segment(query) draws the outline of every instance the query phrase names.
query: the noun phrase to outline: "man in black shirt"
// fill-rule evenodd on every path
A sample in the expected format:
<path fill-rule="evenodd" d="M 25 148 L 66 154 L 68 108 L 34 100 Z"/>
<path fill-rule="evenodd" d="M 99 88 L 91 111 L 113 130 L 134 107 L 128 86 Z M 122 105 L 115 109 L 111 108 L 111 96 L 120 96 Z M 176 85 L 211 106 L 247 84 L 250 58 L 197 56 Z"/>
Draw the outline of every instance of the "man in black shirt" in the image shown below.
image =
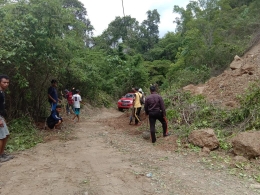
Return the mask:
<path fill-rule="evenodd" d="M 5 121 L 6 114 L 5 107 L 5 95 L 4 91 L 8 88 L 9 84 L 9 77 L 6 75 L 0 75 L 0 162 L 4 162 L 9 160 L 13 158 L 13 156 L 8 155 L 4 153 L 5 145 L 6 147 L 7 140 L 9 136 L 9 132 Z"/>
<path fill-rule="evenodd" d="M 156 142 L 156 137 L 155 124 L 157 119 L 161 122 L 163 130 L 163 136 L 165 137 L 169 135 L 168 133 L 166 116 L 166 112 L 164 102 L 161 96 L 156 93 L 156 89 L 155 86 L 151 86 L 150 89 L 151 94 L 150 95 L 146 97 L 145 104 L 145 111 L 146 115 L 149 115 L 150 131 L 152 140 L 152 144 Z"/>
<path fill-rule="evenodd" d="M 58 84 L 57 80 L 53 79 L 51 82 L 51 86 L 48 89 L 48 100 L 51 106 L 51 111 L 55 110 L 57 105 L 59 101 L 62 101 L 58 98 L 57 87 L 57 82 Z"/>

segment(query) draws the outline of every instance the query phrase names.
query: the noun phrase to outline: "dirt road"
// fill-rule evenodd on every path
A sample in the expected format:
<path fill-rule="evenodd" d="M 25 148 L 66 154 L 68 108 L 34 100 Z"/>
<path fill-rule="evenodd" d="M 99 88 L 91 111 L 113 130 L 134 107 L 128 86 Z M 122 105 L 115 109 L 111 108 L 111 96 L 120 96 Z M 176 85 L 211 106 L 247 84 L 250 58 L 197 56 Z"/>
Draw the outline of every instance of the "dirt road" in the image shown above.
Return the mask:
<path fill-rule="evenodd" d="M 249 195 L 260 194 L 255 190 L 249 186 L 255 183 L 232 176 L 225 171 L 221 171 L 207 168 L 201 162 L 201 158 L 195 155 L 187 155 L 181 152 L 179 153 L 172 150 L 164 150 L 160 149 L 159 145 L 153 145 L 148 141 L 143 140 L 137 128 L 129 125 L 129 128 L 124 127 L 117 123 L 122 117 L 122 113 L 112 109 L 101 109 L 97 115 L 93 116 L 84 115 L 81 122 L 71 126 L 73 129 L 69 140 L 55 140 L 40 144 L 33 149 L 17 153 L 16 158 L 11 161 L 2 164 L 0 168 L 0 194 L 3 195 L 115 195 L 150 195 L 154 194 L 171 195 L 215 195 L 219 194 L 224 195 Z M 168 142 L 171 146 L 170 139 L 160 137 L 157 142 Z"/>

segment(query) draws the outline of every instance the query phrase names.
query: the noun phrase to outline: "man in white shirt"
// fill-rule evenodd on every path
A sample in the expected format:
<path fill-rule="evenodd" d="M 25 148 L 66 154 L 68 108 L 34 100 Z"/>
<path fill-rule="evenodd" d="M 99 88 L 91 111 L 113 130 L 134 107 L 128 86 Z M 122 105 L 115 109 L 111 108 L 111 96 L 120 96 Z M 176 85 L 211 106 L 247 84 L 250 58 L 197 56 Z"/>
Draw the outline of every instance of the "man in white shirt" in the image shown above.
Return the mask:
<path fill-rule="evenodd" d="M 74 109 L 75 117 L 74 115 L 73 120 L 77 117 L 78 120 L 76 121 L 79 122 L 80 107 L 80 103 L 82 100 L 80 95 L 79 94 L 80 92 L 77 88 L 76 92 L 77 93 L 72 96 Z"/>

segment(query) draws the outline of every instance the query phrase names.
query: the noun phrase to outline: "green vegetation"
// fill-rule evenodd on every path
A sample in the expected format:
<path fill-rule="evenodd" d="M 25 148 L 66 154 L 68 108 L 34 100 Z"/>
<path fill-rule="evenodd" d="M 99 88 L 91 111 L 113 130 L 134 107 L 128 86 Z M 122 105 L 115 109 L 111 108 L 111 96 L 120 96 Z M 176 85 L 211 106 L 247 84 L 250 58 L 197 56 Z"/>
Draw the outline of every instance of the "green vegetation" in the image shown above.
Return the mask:
<path fill-rule="evenodd" d="M 204 0 L 192 1 L 184 8 L 172 5 L 174 12 L 179 14 L 179 18 L 168 18 L 177 24 L 176 32 L 169 32 L 163 37 L 159 38 L 159 30 L 160 16 L 156 9 L 147 11 L 147 19 L 140 23 L 130 16 L 117 17 L 100 36 L 95 37 L 91 36 L 94 28 L 87 16 L 87 9 L 77 0 L 19 0 L 15 1 L 3 0 L 0 3 L 0 72 L 10 76 L 11 82 L 6 101 L 9 115 L 10 127 L 13 134 L 9 149 L 14 150 L 27 148 L 38 142 L 33 126 L 27 128 L 31 121 L 22 116 L 27 116 L 35 121 L 46 115 L 47 97 L 46 92 L 52 78 L 59 80 L 59 90 L 75 87 L 81 89 L 81 95 L 93 105 L 109 107 L 121 96 L 135 86 L 139 86 L 146 90 L 151 83 L 156 83 L 160 88 L 160 93 L 164 96 L 170 127 L 181 137 L 187 136 L 190 131 L 194 129 L 210 127 L 215 129 L 218 136 L 221 141 L 221 148 L 226 149 L 230 147 L 226 142 L 227 137 L 232 135 L 233 131 L 243 131 L 251 129 L 258 129 L 260 125 L 258 110 L 259 89 L 257 85 L 253 85 L 244 97 L 241 97 L 241 107 L 234 110 L 225 110 L 206 103 L 205 99 L 200 96 L 193 96 L 178 89 L 186 85 L 203 83 L 224 70 L 231 61 L 235 55 L 241 55 L 259 41 L 260 1 L 256 0 Z M 35 141 L 27 142 L 27 137 L 35 137 Z"/>
<path fill-rule="evenodd" d="M 169 91 L 164 95 L 165 99 L 165 103 L 167 107 L 167 116 L 169 120 L 169 125 L 171 129 L 173 129 L 175 134 L 182 138 L 186 138 L 192 130 L 204 128 L 213 128 L 220 142 L 220 148 L 228 151 L 231 147 L 230 143 L 225 140 L 231 137 L 236 133 L 243 131 L 252 130 L 258 130 L 260 122 L 259 120 L 260 116 L 259 108 L 260 110 L 260 102 L 258 101 L 260 97 L 260 87 L 259 83 L 253 83 L 248 89 L 244 95 L 239 97 L 240 101 L 240 107 L 232 110 L 228 110 L 224 108 L 217 107 L 212 104 L 207 103 L 204 97 L 199 95 L 197 96 L 193 96 L 186 92 L 175 90 Z"/>
<path fill-rule="evenodd" d="M 33 147 L 37 144 L 43 141 L 38 131 L 34 125 L 32 125 L 33 123 L 29 118 L 23 117 L 24 118 L 19 118 L 12 120 L 10 124 L 7 125 L 9 125 L 9 129 L 11 133 L 11 135 L 7 145 L 7 150 L 10 152 L 16 151 L 23 150 Z"/>

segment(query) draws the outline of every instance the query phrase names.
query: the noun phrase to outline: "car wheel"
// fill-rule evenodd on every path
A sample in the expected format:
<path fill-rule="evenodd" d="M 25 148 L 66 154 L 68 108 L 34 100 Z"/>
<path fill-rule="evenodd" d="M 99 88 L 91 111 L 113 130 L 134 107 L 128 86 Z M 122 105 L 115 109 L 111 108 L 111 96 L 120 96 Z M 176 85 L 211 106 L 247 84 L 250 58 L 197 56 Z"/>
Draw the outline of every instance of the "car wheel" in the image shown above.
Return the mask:
<path fill-rule="evenodd" d="M 122 108 L 118 108 L 118 110 L 122 112 L 124 110 Z"/>

